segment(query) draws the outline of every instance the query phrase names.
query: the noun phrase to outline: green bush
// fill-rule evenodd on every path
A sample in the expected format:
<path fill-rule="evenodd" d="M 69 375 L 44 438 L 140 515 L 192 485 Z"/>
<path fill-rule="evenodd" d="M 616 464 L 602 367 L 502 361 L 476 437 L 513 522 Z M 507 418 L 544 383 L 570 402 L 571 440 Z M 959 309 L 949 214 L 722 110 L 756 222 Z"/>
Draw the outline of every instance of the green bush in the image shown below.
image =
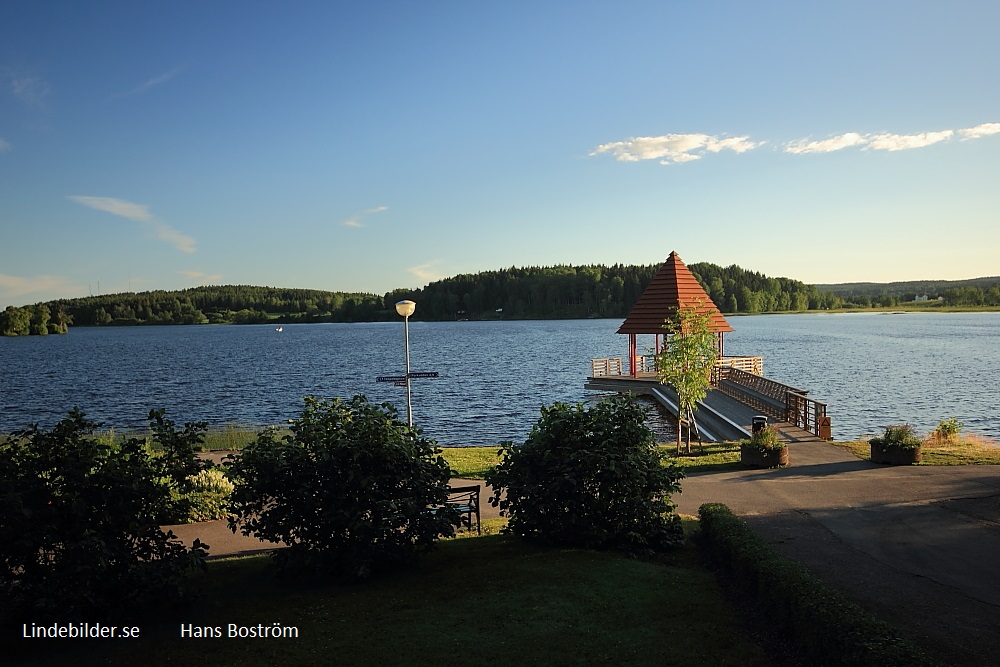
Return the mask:
<path fill-rule="evenodd" d="M 448 498 L 449 469 L 435 443 L 397 419 L 395 410 L 390 404 L 374 405 L 361 395 L 346 401 L 307 397 L 300 417 L 292 422 L 290 434 L 278 439 L 275 430 L 263 431 L 233 463 L 229 471 L 236 484 L 230 528 L 267 540 L 285 543 L 289 548 L 275 551 L 276 563 L 282 570 L 331 575 L 343 579 L 356 579 L 414 561 L 421 550 L 431 547 L 436 537 L 453 535 L 458 513 L 442 506 Z"/>
<path fill-rule="evenodd" d="M 588 409 L 581 404 L 575 406 L 559 403 L 541 409 L 541 416 L 522 445 L 503 443 L 499 452 L 502 461 L 485 476 L 497 496 L 490 501 L 510 517 L 507 532 L 556 545 L 619 549 L 637 554 L 660 550 L 683 541 L 681 526 L 669 496 L 678 491 L 683 473 L 671 464 L 665 464 L 665 455 L 656 448 L 653 434 L 645 423 L 645 410 L 629 398 L 611 398 Z"/>
<path fill-rule="evenodd" d="M 183 507 L 185 514 L 182 522 L 196 522 L 216 520 L 227 517 L 230 504 L 231 496 L 235 488 L 233 484 L 220 468 L 210 468 L 185 478 L 186 493 L 175 495 L 179 506 Z"/>
<path fill-rule="evenodd" d="M 883 435 L 869 440 L 869 444 L 880 447 L 883 452 L 890 447 L 896 447 L 902 449 L 915 449 L 922 445 L 922 441 L 915 433 L 910 425 L 907 424 L 903 425 L 897 425 L 887 426 Z"/>
<path fill-rule="evenodd" d="M 922 651 L 900 637 L 897 631 L 825 585 L 800 565 L 780 556 L 744 522 L 735 516 L 725 504 L 703 504 L 699 509 L 702 546 L 716 565 L 727 575 L 726 579 L 743 594 L 758 602 L 772 632 L 792 646 L 796 664 L 853 666 L 914 667 L 933 664 Z"/>
<path fill-rule="evenodd" d="M 752 434 L 750 439 L 740 441 L 741 446 L 748 446 L 763 451 L 768 451 L 785 448 L 786 444 L 780 440 L 779 432 L 772 424 L 766 424 L 763 428 Z"/>
<path fill-rule="evenodd" d="M 187 478 L 196 474 L 210 465 L 198 458 L 197 453 L 201 448 L 207 428 L 206 422 L 186 423 L 182 430 L 178 431 L 174 422 L 165 417 L 165 410 L 150 410 L 148 417 L 152 434 L 151 443 L 152 449 L 158 452 L 163 466 L 173 485 L 181 490 L 187 487 Z"/>
<path fill-rule="evenodd" d="M 148 454 L 142 440 L 130 439 L 116 445 L 93 437 L 95 426 L 76 408 L 50 431 L 33 426 L 0 440 L 0 501 L 4 510 L 0 514 L 0 598 L 4 599 L 0 614 L 30 616 L 30 620 L 87 618 L 86 614 L 115 614 L 146 603 L 152 604 L 179 597 L 186 568 L 203 565 L 206 546 L 196 541 L 190 550 L 159 528 L 158 518 L 169 510 L 169 490 L 160 482 L 165 470 Z"/>
<path fill-rule="evenodd" d="M 950 442 L 957 438 L 964 426 L 956 417 L 951 417 L 940 422 L 933 432 L 934 437 L 943 442 Z"/>
<path fill-rule="evenodd" d="M 215 466 L 212 462 L 197 457 L 204 441 L 207 425 L 203 422 L 186 423 L 180 430 L 161 408 L 148 413 L 150 435 L 144 441 L 157 466 L 162 472 L 158 482 L 168 490 L 170 501 L 158 519 L 161 524 L 179 524 L 223 518 L 231 491 L 223 488 L 199 489 L 198 485 L 202 481 L 215 478 L 222 473 L 214 473 L 208 477 L 201 476 Z"/>

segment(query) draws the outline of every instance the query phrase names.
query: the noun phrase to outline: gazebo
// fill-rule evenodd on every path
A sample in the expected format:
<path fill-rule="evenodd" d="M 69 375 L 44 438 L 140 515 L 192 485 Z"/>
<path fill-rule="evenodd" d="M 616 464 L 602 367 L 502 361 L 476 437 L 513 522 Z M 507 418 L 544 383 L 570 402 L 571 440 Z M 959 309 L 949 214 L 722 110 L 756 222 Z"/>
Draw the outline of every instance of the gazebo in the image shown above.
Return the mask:
<path fill-rule="evenodd" d="M 705 290 L 676 253 L 672 252 L 638 299 L 616 333 L 629 335 L 629 375 L 634 378 L 638 376 L 640 359 L 637 352 L 637 334 L 652 334 L 656 336 L 655 351 L 659 351 L 662 338 L 665 334 L 664 323 L 676 317 L 678 310 L 685 308 L 694 308 L 697 312 L 708 314 L 710 318 L 710 329 L 716 333 L 720 359 L 724 352 L 723 339 L 724 333 L 734 331 Z"/>

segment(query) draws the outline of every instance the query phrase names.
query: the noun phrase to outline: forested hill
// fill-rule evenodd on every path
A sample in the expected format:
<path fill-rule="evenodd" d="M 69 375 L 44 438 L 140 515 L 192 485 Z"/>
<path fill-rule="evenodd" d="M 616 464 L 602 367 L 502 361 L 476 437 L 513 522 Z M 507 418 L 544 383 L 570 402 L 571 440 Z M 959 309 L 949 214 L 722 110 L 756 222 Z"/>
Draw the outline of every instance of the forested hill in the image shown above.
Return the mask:
<path fill-rule="evenodd" d="M 398 289 L 384 295 L 238 285 L 200 287 L 177 291 L 122 293 L 53 301 L 0 311 L 0 334 L 21 335 L 65 332 L 67 324 L 80 325 L 337 322 L 396 320 L 395 302 L 409 298 L 418 303 L 414 320 L 549 319 L 603 317 L 624 318 L 660 266 L 615 265 L 594 265 L 514 268 L 461 275 L 437 281 L 417 290 Z M 796 311 L 873 305 L 892 306 L 914 298 L 906 293 L 834 291 L 830 285 L 820 289 L 789 278 L 773 278 L 736 266 L 722 267 L 707 262 L 688 265 L 717 305 L 726 313 L 750 313 Z M 928 295 L 950 305 L 1000 305 L 1000 279 L 986 279 L 982 286 L 957 287 Z"/>
<path fill-rule="evenodd" d="M 912 301 L 916 298 L 926 296 L 931 300 L 939 297 L 950 305 L 957 306 L 1000 306 L 1000 276 L 962 280 L 929 280 L 883 283 L 850 283 L 823 285 L 815 285 L 819 291 L 833 293 L 852 303 L 863 303 L 866 299 L 877 300 L 887 295 L 895 297 L 898 302 Z"/>

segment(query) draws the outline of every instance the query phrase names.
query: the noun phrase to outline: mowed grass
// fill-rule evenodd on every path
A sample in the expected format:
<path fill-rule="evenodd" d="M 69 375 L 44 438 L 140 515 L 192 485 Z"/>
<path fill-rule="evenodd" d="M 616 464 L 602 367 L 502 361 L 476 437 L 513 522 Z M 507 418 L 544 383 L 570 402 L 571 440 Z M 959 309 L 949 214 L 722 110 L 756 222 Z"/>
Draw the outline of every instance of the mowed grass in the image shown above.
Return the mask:
<path fill-rule="evenodd" d="M 676 455 L 676 444 L 663 444 L 658 447 L 667 454 L 667 460 L 674 463 L 687 473 L 732 470 L 740 469 L 740 450 L 738 442 L 706 443 L 703 448 L 696 443 L 692 443 L 692 453 Z M 482 479 L 488 470 L 499 464 L 498 447 L 450 447 L 443 449 L 442 455 L 451 467 L 453 477 L 477 479 Z"/>
<path fill-rule="evenodd" d="M 442 455 L 452 469 L 452 477 L 474 479 L 483 479 L 486 473 L 501 462 L 498 455 L 499 446 L 493 447 L 448 447 L 442 448 Z"/>
<path fill-rule="evenodd" d="M 713 574 L 700 564 L 696 548 L 690 543 L 654 563 L 602 552 L 535 547 L 503 534 L 445 541 L 415 569 L 353 586 L 294 584 L 274 578 L 263 557 L 213 562 L 208 574 L 196 579 L 201 601 L 189 608 L 164 614 L 158 621 L 143 621 L 141 639 L 130 641 L 91 640 L 73 645 L 41 640 L 31 648 L 59 650 L 59 655 L 33 655 L 31 664 L 57 665 L 70 658 L 75 664 L 210 665 L 387 665 L 604 665 L 768 665 L 765 654 L 748 636 L 743 623 L 724 598 Z M 187 622 L 197 626 L 268 625 L 297 626 L 298 639 L 180 639 L 180 625 Z"/>
<path fill-rule="evenodd" d="M 1000 465 L 1000 446 L 985 439 L 972 435 L 965 434 L 949 439 L 927 438 L 922 445 L 922 461 L 919 465 Z M 870 444 L 866 439 L 857 441 L 837 442 L 830 443 L 846 448 L 859 458 L 865 460 L 870 460 Z"/>
<path fill-rule="evenodd" d="M 668 454 L 668 459 L 687 473 L 708 472 L 715 472 L 741 469 L 740 462 L 740 446 L 738 442 L 717 442 L 705 443 L 703 447 L 694 442 L 691 446 L 691 454 L 686 454 L 686 445 L 680 454 L 676 454 L 676 444 L 665 444 L 659 446 Z"/>

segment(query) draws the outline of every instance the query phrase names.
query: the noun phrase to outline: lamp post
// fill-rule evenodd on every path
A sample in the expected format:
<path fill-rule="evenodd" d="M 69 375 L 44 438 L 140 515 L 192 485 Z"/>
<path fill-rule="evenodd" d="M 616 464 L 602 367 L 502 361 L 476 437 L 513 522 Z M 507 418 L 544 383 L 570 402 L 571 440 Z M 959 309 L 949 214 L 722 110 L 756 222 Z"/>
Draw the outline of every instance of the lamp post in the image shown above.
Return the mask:
<path fill-rule="evenodd" d="M 395 304 L 395 308 L 398 314 L 404 318 L 405 346 L 405 364 L 406 378 L 407 400 L 407 408 L 408 426 L 413 427 L 412 414 L 411 381 L 410 374 L 409 338 L 408 333 L 408 319 L 415 311 L 415 302 L 408 300 L 403 300 Z"/>

